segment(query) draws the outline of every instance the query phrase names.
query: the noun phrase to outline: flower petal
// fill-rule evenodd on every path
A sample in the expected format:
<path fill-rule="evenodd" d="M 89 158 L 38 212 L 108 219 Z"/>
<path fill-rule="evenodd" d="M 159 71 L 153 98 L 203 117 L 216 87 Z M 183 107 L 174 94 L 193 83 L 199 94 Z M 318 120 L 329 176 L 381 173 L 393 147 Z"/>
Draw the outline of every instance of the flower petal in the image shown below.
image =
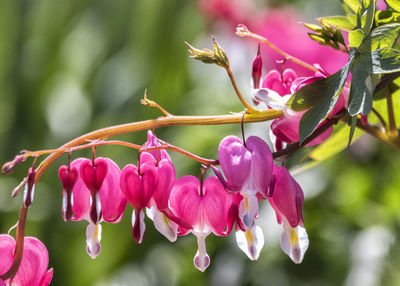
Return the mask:
<path fill-rule="evenodd" d="M 212 176 L 206 179 L 203 184 L 203 189 L 204 193 L 202 199 L 201 206 L 203 213 L 203 217 L 207 219 L 207 224 L 211 227 L 213 232 L 218 235 L 227 235 L 224 231 L 228 224 L 228 213 L 231 203 L 232 199 L 230 194 L 225 191 L 224 187 L 217 177 Z"/>
<path fill-rule="evenodd" d="M 157 210 L 158 209 L 154 206 L 150 207 L 152 208 L 147 208 L 146 211 L 147 216 L 152 219 L 157 230 L 166 237 L 169 241 L 173 242 L 177 240 L 178 225 L 167 217 L 165 214 Z"/>
<path fill-rule="evenodd" d="M 132 214 L 132 235 L 135 241 L 140 244 L 143 240 L 145 235 L 145 231 L 144 214 L 144 210 L 142 209 L 135 209 Z"/>
<path fill-rule="evenodd" d="M 200 187 L 200 181 L 196 177 L 192 176 L 185 176 L 178 179 L 175 183 L 172 189 L 170 196 L 170 205 L 175 214 L 182 219 L 194 227 L 198 224 L 201 215 L 200 204 L 201 198 L 199 193 Z"/>
<path fill-rule="evenodd" d="M 250 136 L 246 141 L 246 145 L 247 149 L 251 152 L 252 158 L 252 164 L 250 178 L 253 189 L 259 192 L 262 196 L 267 196 L 271 181 L 272 177 L 273 169 L 273 161 L 272 154 L 267 143 L 259 137 L 255 136 Z"/>
<path fill-rule="evenodd" d="M 171 161 L 163 159 L 159 162 L 158 167 L 158 183 L 153 195 L 153 198 L 156 204 L 158 209 L 162 210 L 168 208 L 168 202 L 171 191 L 176 179 L 175 169 Z"/>
<path fill-rule="evenodd" d="M 304 227 L 300 226 L 293 228 L 286 222 L 284 222 L 284 231 L 281 236 L 281 247 L 284 252 L 297 264 L 301 263 L 303 259 L 305 253 L 308 247 L 309 243 L 308 237 L 306 231 Z"/>
<path fill-rule="evenodd" d="M 148 204 L 152 196 L 157 185 L 158 177 L 158 173 L 156 168 L 154 159 L 152 159 L 154 163 L 147 162 L 140 166 L 140 175 L 138 168 L 132 164 L 126 165 L 121 174 L 120 185 L 123 193 L 125 197 L 129 202 L 135 209 L 141 209 L 145 208 Z"/>
<path fill-rule="evenodd" d="M 264 245 L 264 236 L 262 230 L 259 226 L 254 225 L 252 228 L 245 231 L 240 231 L 240 230 L 236 232 L 236 240 L 239 247 L 251 260 L 257 260 L 262 249 Z"/>
<path fill-rule="evenodd" d="M 156 161 L 160 161 L 164 159 L 171 161 L 171 159 L 166 150 L 162 149 L 158 150 L 148 151 L 145 151 L 151 154 Z M 156 147 L 161 146 L 161 145 L 156 137 L 151 130 L 148 130 L 147 137 L 147 141 L 144 145 L 143 147 L 145 148 Z"/>
<path fill-rule="evenodd" d="M 255 193 L 249 194 L 247 192 L 243 192 L 241 193 L 243 198 L 240 202 L 239 207 L 239 217 L 241 220 L 245 229 L 249 229 L 253 228 L 255 216 L 257 215 L 258 211 L 258 200 Z"/>
<path fill-rule="evenodd" d="M 108 171 L 108 166 L 107 161 L 103 158 L 97 158 L 93 161 L 88 159 L 84 159 L 80 165 L 79 174 L 82 179 L 87 187 L 91 192 L 95 192 L 99 191 L 104 181 L 104 179 Z"/>
<path fill-rule="evenodd" d="M 14 260 L 14 256 L 13 255 L 15 246 L 15 242 L 14 238 L 9 235 L 5 234 L 0 234 L 0 275 L 2 275 L 7 272 L 10 268 Z"/>
<path fill-rule="evenodd" d="M 269 201 L 276 212 L 280 216 L 284 217 L 293 228 L 299 225 L 303 225 L 302 208 L 303 208 L 304 196 L 302 189 L 289 173 L 286 168 L 282 166 L 280 167 L 275 166 L 274 169 L 275 180 L 275 184 L 273 192 L 272 197 L 269 198 Z"/>
<path fill-rule="evenodd" d="M 72 219 L 74 221 L 79 221 L 84 219 L 89 210 L 90 206 L 90 192 L 81 178 L 79 177 L 76 182 L 73 188 L 72 193 L 73 194 L 72 199 L 72 205 L 74 216 Z M 86 159 L 82 158 L 78 158 L 71 163 L 71 168 L 75 168 L 79 171 L 81 163 Z"/>
<path fill-rule="evenodd" d="M 100 245 L 101 237 L 101 233 L 102 229 L 101 224 L 94 224 L 90 222 L 88 226 L 87 225 L 86 234 L 87 252 L 89 256 L 93 259 L 94 259 L 100 254 L 101 250 L 101 243 Z"/>
<path fill-rule="evenodd" d="M 238 137 L 232 136 L 226 136 L 221 142 L 218 149 L 218 156 L 221 168 L 229 184 L 229 188 L 233 191 L 240 191 L 243 185 L 247 179 L 249 175 L 251 164 L 251 154 L 245 147 L 242 142 Z"/>
<path fill-rule="evenodd" d="M 105 222 L 109 222 L 118 223 L 121 219 L 127 203 L 125 198 L 120 187 L 120 181 L 121 171 L 119 167 L 115 162 L 107 158 L 103 158 L 106 162 L 108 167 L 108 171 L 103 183 L 99 191 L 99 193 L 101 204 L 102 216 Z"/>
<path fill-rule="evenodd" d="M 42 286 L 41 282 L 43 278 L 47 273 L 48 261 L 48 253 L 46 248 L 42 242 L 37 239 L 33 237 L 24 237 L 24 246 L 23 255 L 20 267 L 16 275 L 13 280 L 13 284 L 19 285 Z"/>
<path fill-rule="evenodd" d="M 206 251 L 205 238 L 207 237 L 203 235 L 197 235 L 198 247 L 198 249 L 193 261 L 196 268 L 203 272 L 207 269 L 210 263 L 210 259 Z"/>

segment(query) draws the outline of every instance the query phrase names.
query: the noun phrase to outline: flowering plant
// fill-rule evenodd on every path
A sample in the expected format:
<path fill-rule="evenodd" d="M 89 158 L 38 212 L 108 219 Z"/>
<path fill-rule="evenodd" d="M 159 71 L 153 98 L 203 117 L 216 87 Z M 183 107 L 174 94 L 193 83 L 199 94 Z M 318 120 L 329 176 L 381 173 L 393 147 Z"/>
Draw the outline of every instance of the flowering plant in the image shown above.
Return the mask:
<path fill-rule="evenodd" d="M 254 39 L 260 44 L 257 54 L 252 64 L 252 85 L 249 89 L 253 104 L 240 91 L 232 71 L 228 55 L 214 37 L 212 49 L 198 49 L 187 43 L 192 58 L 207 64 L 215 64 L 225 70 L 243 110 L 234 114 L 207 116 L 173 115 L 156 102 L 148 98 L 146 90 L 141 103 L 159 110 L 163 115 L 158 118 L 102 128 L 75 138 L 56 149 L 33 151 L 24 150 L 11 161 L 3 165 L 2 174 L 10 174 L 16 166 L 34 158 L 26 176 L 11 194 L 15 197 L 23 190 L 22 199 L 15 240 L 9 235 L 0 235 L 0 261 L 4 261 L 0 268 L 0 285 L 49 285 L 54 270 L 48 270 L 48 254 L 44 244 L 35 238 L 25 236 L 28 211 L 34 201 L 35 189 L 44 173 L 64 154 L 68 154 L 68 161 L 58 168 L 60 182 L 61 216 L 65 222 L 86 220 L 86 251 L 93 260 L 101 253 L 102 222 L 119 223 L 130 204 L 132 209 L 132 239 L 139 244 L 144 241 L 146 233 L 146 215 L 153 221 L 155 228 L 171 242 L 190 233 L 197 237 L 198 246 L 193 261 L 195 267 L 204 272 L 212 262 L 207 252 L 205 240 L 211 233 L 226 238 L 234 229 L 237 246 L 252 260 L 257 260 L 265 243 L 264 232 L 259 223 L 263 218 L 260 213 L 260 206 L 269 203 L 275 213 L 277 222 L 283 229 L 280 242 L 282 250 L 297 264 L 302 262 L 309 245 L 309 239 L 306 231 L 307 219 L 303 219 L 304 193 L 286 166 L 286 161 L 302 149 L 313 148 L 305 165 L 315 165 L 313 154 L 324 152 L 329 149 L 335 133 L 346 132 L 347 138 L 336 145 L 336 152 L 352 144 L 356 128 L 375 137 L 395 149 L 400 149 L 400 139 L 395 119 L 392 95 L 399 89 L 398 82 L 400 70 L 399 23 L 400 8 L 396 1 L 388 1 L 384 11 L 378 9 L 374 0 L 345 0 L 346 16 L 319 18 L 320 25 L 306 24 L 311 38 L 320 44 L 336 49 L 347 56 L 348 62 L 332 75 L 317 63 L 308 63 L 278 48 L 266 38 L 249 30 L 245 25 L 239 25 L 236 30 L 237 36 Z M 216 158 L 204 158 L 156 137 L 157 128 L 181 125 L 217 125 L 237 124 L 242 133 L 242 138 L 229 134 L 221 136 Z M 98 146 L 118 146 L 138 150 L 138 159 L 122 168 L 110 158 L 96 156 Z M 271 69 L 263 79 L 263 64 L 260 45 L 266 46 L 283 56 L 282 71 Z M 202 169 L 196 176 L 177 173 L 176 164 L 170 156 L 171 152 L 179 153 L 197 162 Z M 269 132 L 272 148 L 259 136 L 245 136 L 245 124 L 272 120 Z M 111 140 L 114 136 L 147 130 L 147 141 L 136 144 L 122 140 Z M 289 61 L 308 70 L 311 75 L 300 76 L 296 71 L 283 65 Z M 74 153 L 83 149 L 90 149 L 93 157 L 70 160 Z M 387 103 L 387 115 L 383 116 L 376 107 L 381 98 Z M 350 126 L 334 132 L 334 126 L 346 122 Z M 349 31 L 346 41 L 343 31 Z M 368 116 L 374 113 L 377 121 Z"/>

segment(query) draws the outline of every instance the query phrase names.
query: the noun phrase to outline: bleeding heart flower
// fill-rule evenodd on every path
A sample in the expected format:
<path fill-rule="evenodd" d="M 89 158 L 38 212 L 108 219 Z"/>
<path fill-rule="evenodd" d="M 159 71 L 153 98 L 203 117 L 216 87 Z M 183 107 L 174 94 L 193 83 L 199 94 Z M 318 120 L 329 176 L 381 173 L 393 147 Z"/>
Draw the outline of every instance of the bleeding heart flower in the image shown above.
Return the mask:
<path fill-rule="evenodd" d="M 264 243 L 264 239 L 262 230 L 254 224 L 258 211 L 258 199 L 270 196 L 270 187 L 272 176 L 273 163 L 272 154 L 266 142 L 260 138 L 255 136 L 248 137 L 245 146 L 240 139 L 234 136 L 228 136 L 221 141 L 218 149 L 220 166 L 225 176 L 226 181 L 216 168 L 213 168 L 217 175 L 229 191 L 236 193 L 241 195 L 234 200 L 233 205 L 236 205 L 239 224 L 236 230 L 236 237 L 239 248 L 243 250 L 250 259 L 255 260 L 257 259 Z"/>
<path fill-rule="evenodd" d="M 176 181 L 172 189 L 170 197 L 170 204 L 176 215 L 186 221 L 193 227 L 191 230 L 182 228 L 180 234 L 183 235 L 191 232 L 197 237 L 198 243 L 198 250 L 194 258 L 194 264 L 200 271 L 204 271 L 209 265 L 210 259 L 206 251 L 205 240 L 208 235 L 212 232 L 217 235 L 222 236 L 227 235 L 232 227 L 228 223 L 233 220 L 228 219 L 232 197 L 225 191 L 224 187 L 217 177 L 208 177 L 201 186 L 199 179 L 193 176 L 184 176 Z"/>
<path fill-rule="evenodd" d="M 36 238 L 32 237 L 24 237 L 24 245 L 23 254 L 20 266 L 17 273 L 12 281 L 12 285 L 25 286 L 45 286 L 49 285 L 52 279 L 53 269 L 47 270 L 49 259 L 47 250 L 43 243 Z M 0 234 L 0 275 L 2 275 L 8 271 L 14 260 L 14 251 L 16 243 L 12 236 L 4 234 Z M 0 285 L 11 285 L 10 280 L 2 281 L 0 278 Z"/>
<path fill-rule="evenodd" d="M 158 182 L 158 172 L 156 166 L 156 162 L 153 156 L 150 153 L 144 152 L 140 156 L 140 162 L 138 162 L 140 169 L 134 165 L 130 164 L 124 167 L 121 176 L 120 185 L 124 195 L 130 204 L 134 207 L 134 211 L 132 215 L 132 222 L 133 228 L 132 232 L 134 240 L 138 243 L 141 243 L 144 237 L 145 232 L 144 215 L 144 208 L 149 206 L 149 202 L 152 197 Z"/>
<path fill-rule="evenodd" d="M 262 88 L 253 90 L 253 100 L 256 102 L 262 102 L 266 104 L 268 108 L 272 108 L 284 111 L 284 116 L 274 120 L 271 125 L 271 140 L 274 144 L 276 150 L 281 150 L 288 144 L 294 143 L 299 141 L 299 130 L 300 120 L 306 111 L 300 112 L 295 112 L 285 105 L 292 95 L 294 93 L 304 86 L 328 76 L 329 74 L 316 64 L 315 66 L 320 70 L 313 77 L 297 77 L 296 73 L 291 69 L 287 69 L 281 74 L 275 70 L 270 71 L 263 81 Z M 342 94 L 328 117 L 336 115 L 346 104 L 346 96 L 348 96 L 348 90 L 346 87 Z M 319 144 L 326 140 L 331 135 L 333 128 L 331 127 L 320 135 L 305 145 L 310 146 Z M 323 121 L 320 125 L 324 123 Z"/>
<path fill-rule="evenodd" d="M 110 159 L 106 158 L 96 158 L 93 165 L 92 159 L 78 158 L 71 163 L 69 169 L 65 166 L 61 166 L 59 170 L 59 175 L 63 185 L 63 204 L 62 211 L 64 219 L 68 218 L 74 221 L 79 221 L 85 219 L 89 222 L 86 232 L 87 250 L 88 254 L 93 258 L 97 257 L 101 250 L 100 239 L 101 241 L 101 227 L 100 223 L 103 219 L 105 222 L 118 223 L 121 219 L 126 206 L 126 202 L 119 185 L 121 171 L 117 164 Z M 75 176 L 76 171 L 78 176 L 74 184 Z M 73 216 L 69 217 L 70 213 L 71 207 Z M 72 191 L 70 190 L 72 185 Z"/>
<path fill-rule="evenodd" d="M 169 199 L 171 190 L 176 180 L 175 169 L 169 156 L 166 150 L 160 149 L 158 150 L 147 152 L 152 155 L 155 161 L 155 166 L 158 172 L 158 181 L 151 199 L 150 198 L 149 206 L 146 210 L 148 217 L 152 219 L 157 230 L 173 243 L 177 239 L 178 225 L 179 225 L 190 230 L 191 226 L 189 224 L 178 217 L 172 212 L 169 206 Z M 156 136 L 150 131 L 148 131 L 148 137 L 147 141 L 142 148 L 149 148 L 161 146 Z"/>
<path fill-rule="evenodd" d="M 272 196 L 269 198 L 269 202 L 276 212 L 277 219 L 279 224 L 283 223 L 284 231 L 281 237 L 281 249 L 296 263 L 301 263 L 309 243 L 307 234 L 304 227 L 304 223 L 302 213 L 304 199 L 304 195 L 302 189 L 289 173 L 285 167 L 279 167 L 275 166 L 274 171 L 275 183 Z"/>

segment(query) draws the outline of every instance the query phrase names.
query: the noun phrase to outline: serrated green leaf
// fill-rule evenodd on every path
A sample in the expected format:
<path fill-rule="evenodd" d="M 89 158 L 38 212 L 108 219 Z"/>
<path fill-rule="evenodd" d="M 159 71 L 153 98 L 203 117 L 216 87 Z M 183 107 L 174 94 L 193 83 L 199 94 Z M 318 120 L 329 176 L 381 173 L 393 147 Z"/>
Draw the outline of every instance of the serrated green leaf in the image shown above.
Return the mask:
<path fill-rule="evenodd" d="M 357 22 L 356 15 L 350 15 L 348 16 L 333 16 L 320 18 L 316 19 L 321 22 L 324 26 L 329 25 L 331 25 L 347 31 L 350 31 L 356 28 Z"/>
<path fill-rule="evenodd" d="M 400 23 L 389 23 L 391 24 L 386 24 L 378 27 L 373 30 L 370 35 L 368 35 L 360 46 L 358 50 L 359 53 L 368 53 L 372 50 L 375 50 L 379 48 L 392 48 L 397 41 L 399 37 L 400 31 Z"/>
<path fill-rule="evenodd" d="M 332 135 L 325 141 L 316 147 L 309 155 L 310 158 L 316 161 L 323 161 L 338 153 L 344 149 L 348 146 L 348 139 L 350 128 L 349 126 L 344 126 Z M 361 129 L 356 129 L 353 136 L 353 143 L 363 135 L 364 133 Z"/>
<path fill-rule="evenodd" d="M 386 10 L 382 11 L 377 11 L 375 15 L 375 22 L 377 26 L 380 26 L 385 24 L 394 23 L 399 23 L 400 21 L 400 13 L 398 12 Z"/>
<path fill-rule="evenodd" d="M 299 134 L 299 141 L 302 142 L 309 136 L 326 117 L 333 108 L 337 101 L 342 90 L 350 70 L 351 65 L 353 60 L 351 55 L 350 60 L 341 70 L 330 76 L 307 85 L 303 87 L 299 90 L 289 99 L 288 106 L 295 111 L 302 111 L 310 108 L 303 116 L 300 121 Z"/>
<path fill-rule="evenodd" d="M 363 30 L 359 29 L 357 29 L 355 30 L 350 32 L 348 37 L 349 43 L 348 47 L 354 47 L 356 48 L 360 46 L 363 41 L 364 37 L 364 33 Z"/>
<path fill-rule="evenodd" d="M 398 12 L 400 12 L 400 1 L 398 0 L 385 0 L 386 3 L 394 10 Z"/>
<path fill-rule="evenodd" d="M 372 73 L 375 74 L 383 74 L 396 72 L 400 71 L 400 51 L 393 49 L 386 48 L 382 49 L 379 49 L 372 51 L 371 55 L 372 61 Z"/>
<path fill-rule="evenodd" d="M 343 1 L 352 11 L 356 13 L 361 7 L 360 2 L 357 0 L 343 0 Z"/>

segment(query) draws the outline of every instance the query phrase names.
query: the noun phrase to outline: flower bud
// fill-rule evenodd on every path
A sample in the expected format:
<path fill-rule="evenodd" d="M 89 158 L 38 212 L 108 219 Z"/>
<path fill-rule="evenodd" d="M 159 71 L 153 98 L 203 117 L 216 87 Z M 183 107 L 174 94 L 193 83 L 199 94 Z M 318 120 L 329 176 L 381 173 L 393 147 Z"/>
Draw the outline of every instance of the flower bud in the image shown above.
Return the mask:
<path fill-rule="evenodd" d="M 32 204 L 34 196 L 35 182 L 36 171 L 34 167 L 30 167 L 28 172 L 27 183 L 26 183 L 24 192 L 23 201 L 26 208 L 27 208 Z"/>
<path fill-rule="evenodd" d="M 13 160 L 5 163 L 2 167 L 2 173 L 6 175 L 7 174 L 11 174 L 13 171 L 15 166 L 21 162 L 24 162 L 26 159 L 26 157 L 22 155 L 17 155 Z"/>
<path fill-rule="evenodd" d="M 257 54 L 253 61 L 252 68 L 252 73 L 253 87 L 254 89 L 258 89 L 260 86 L 260 81 L 262 74 L 262 58 L 260 52 L 260 46 L 259 44 Z"/>

